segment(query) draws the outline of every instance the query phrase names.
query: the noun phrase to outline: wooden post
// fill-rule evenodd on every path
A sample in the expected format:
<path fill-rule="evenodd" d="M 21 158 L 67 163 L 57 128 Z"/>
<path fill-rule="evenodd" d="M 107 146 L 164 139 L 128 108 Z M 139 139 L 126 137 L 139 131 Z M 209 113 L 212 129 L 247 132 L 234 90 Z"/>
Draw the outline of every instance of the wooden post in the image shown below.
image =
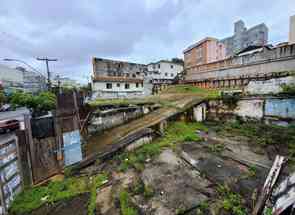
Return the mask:
<path fill-rule="evenodd" d="M 31 176 L 33 181 L 35 180 L 34 171 L 34 164 L 36 164 L 36 158 L 35 153 L 33 140 L 31 128 L 30 115 L 25 114 L 24 116 L 24 120 L 26 133 L 26 142 L 28 143 L 29 147 L 29 156 L 31 163 Z"/>

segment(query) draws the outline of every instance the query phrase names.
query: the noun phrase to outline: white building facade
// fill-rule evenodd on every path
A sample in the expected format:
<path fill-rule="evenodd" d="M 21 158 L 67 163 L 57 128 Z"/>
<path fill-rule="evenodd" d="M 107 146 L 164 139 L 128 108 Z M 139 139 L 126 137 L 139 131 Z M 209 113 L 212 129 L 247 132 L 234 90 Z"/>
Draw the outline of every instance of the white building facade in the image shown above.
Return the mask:
<path fill-rule="evenodd" d="M 13 69 L 3 65 L 0 65 L 0 84 L 6 89 L 22 89 L 24 85 L 24 74 L 23 72 L 16 69 Z"/>
<path fill-rule="evenodd" d="M 168 84 L 173 83 L 173 82 L 179 73 L 180 74 L 183 70 L 183 65 L 179 63 L 175 63 L 171 61 L 163 60 L 162 60 L 155 63 L 152 63 L 148 64 L 147 69 L 147 71 L 145 75 L 145 78 L 150 80 L 151 83 L 156 84 L 162 84 L 166 83 Z"/>
<path fill-rule="evenodd" d="M 144 89 L 144 75 L 146 70 L 146 65 L 120 61 L 105 59 L 97 58 L 93 58 L 92 62 L 93 64 L 92 89 L 93 95 L 93 99 L 98 98 L 133 98 L 145 96 L 146 92 Z"/>
<path fill-rule="evenodd" d="M 96 98 L 129 98 L 140 97 L 144 95 L 144 91 L 143 80 L 141 79 L 133 79 L 121 77 L 109 77 L 101 78 L 97 77 L 93 80 L 92 85 L 93 97 Z"/>

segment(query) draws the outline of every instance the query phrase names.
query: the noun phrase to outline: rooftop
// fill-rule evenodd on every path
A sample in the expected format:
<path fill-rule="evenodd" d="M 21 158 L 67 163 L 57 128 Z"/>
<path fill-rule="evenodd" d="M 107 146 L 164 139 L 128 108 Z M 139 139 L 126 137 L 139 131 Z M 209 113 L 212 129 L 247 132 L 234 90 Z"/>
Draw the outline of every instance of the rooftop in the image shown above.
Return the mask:
<path fill-rule="evenodd" d="M 207 37 L 190 46 L 186 49 L 182 52 L 185 53 L 198 46 L 207 41 L 218 41 L 218 39 L 211 37 Z"/>

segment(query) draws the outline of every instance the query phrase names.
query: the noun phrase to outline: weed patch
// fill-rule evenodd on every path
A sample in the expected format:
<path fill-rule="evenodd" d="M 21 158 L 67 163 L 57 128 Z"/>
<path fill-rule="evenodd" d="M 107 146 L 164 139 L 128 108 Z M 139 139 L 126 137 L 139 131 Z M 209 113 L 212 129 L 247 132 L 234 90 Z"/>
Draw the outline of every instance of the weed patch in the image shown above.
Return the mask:
<path fill-rule="evenodd" d="M 235 215 L 246 215 L 247 213 L 246 209 L 243 207 L 242 203 L 242 199 L 240 195 L 238 194 L 233 193 L 226 185 L 219 185 L 217 189 L 221 203 L 221 208 Z"/>
<path fill-rule="evenodd" d="M 107 175 L 102 174 L 95 176 L 94 180 L 90 181 L 86 177 L 78 178 L 69 178 L 62 181 L 55 182 L 51 182 L 46 186 L 39 186 L 31 189 L 25 190 L 17 196 L 12 203 L 9 210 L 11 214 L 19 214 L 28 213 L 35 209 L 39 208 L 41 206 L 46 203 L 48 204 L 52 204 L 58 201 L 63 200 L 74 197 L 79 194 L 91 191 L 92 187 L 97 187 L 101 186 L 103 182 L 107 179 Z"/>
<path fill-rule="evenodd" d="M 126 191 L 124 190 L 120 192 L 119 197 L 121 213 L 123 215 L 136 215 L 138 214 L 137 210 L 133 207 L 130 199 L 130 194 Z"/>
<path fill-rule="evenodd" d="M 139 171 L 142 171 L 144 167 L 144 163 L 145 163 L 147 159 L 151 159 L 157 155 L 159 155 L 164 148 L 171 148 L 175 147 L 177 143 L 180 143 L 186 141 L 200 141 L 201 139 L 196 132 L 196 130 L 200 130 L 207 131 L 207 128 L 203 124 L 199 123 L 193 123 L 175 122 L 168 126 L 169 127 L 165 130 L 164 137 L 156 139 L 156 140 L 149 144 L 144 145 L 136 150 L 132 152 L 126 152 L 119 156 L 120 163 L 119 168 L 120 171 L 126 171 L 130 167 L 132 167 Z"/>

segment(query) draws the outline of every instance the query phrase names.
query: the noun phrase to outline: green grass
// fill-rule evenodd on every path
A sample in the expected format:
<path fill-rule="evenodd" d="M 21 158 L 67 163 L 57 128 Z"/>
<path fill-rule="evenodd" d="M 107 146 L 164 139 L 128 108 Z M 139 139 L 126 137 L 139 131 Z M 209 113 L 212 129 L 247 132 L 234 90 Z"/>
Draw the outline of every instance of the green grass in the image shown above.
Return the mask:
<path fill-rule="evenodd" d="M 136 105 L 152 103 L 155 101 L 148 99 L 150 98 L 145 98 L 147 99 L 97 99 L 93 101 L 89 102 L 89 105 L 93 107 L 97 107 L 107 105 L 129 105 L 131 104 Z"/>
<path fill-rule="evenodd" d="M 168 106 L 174 107 L 173 102 L 173 98 L 170 102 L 169 100 L 171 99 L 165 99 L 161 98 L 161 95 L 170 94 L 193 94 L 200 97 L 200 98 L 209 99 L 219 98 L 220 94 L 218 90 L 208 89 L 199 88 L 195 86 L 189 85 L 173 85 L 162 91 L 161 91 L 159 95 L 150 96 L 142 98 L 124 99 L 97 99 L 88 103 L 91 107 L 97 107 L 107 105 L 133 105 L 154 104 L 161 104 L 159 105 L 166 107 L 170 107 Z"/>
<path fill-rule="evenodd" d="M 262 123 L 256 122 L 242 122 L 236 121 L 238 122 L 226 122 L 221 124 L 217 124 L 217 129 L 219 133 L 226 135 L 230 134 L 231 135 L 236 135 L 245 136 L 249 138 L 252 142 L 264 146 L 268 145 L 272 145 L 283 144 L 287 146 L 295 149 L 293 145 L 295 145 L 295 126 L 284 127 L 273 125 L 267 125 Z"/>
<path fill-rule="evenodd" d="M 198 95 L 202 97 L 211 98 L 218 98 L 219 96 L 219 91 L 217 90 L 211 89 L 207 89 L 201 88 L 191 85 L 174 85 L 167 88 L 167 89 L 161 92 L 161 94 L 170 93 L 181 93 L 186 94 L 186 93 L 190 94 L 194 94 Z"/>
<path fill-rule="evenodd" d="M 177 143 L 188 141 L 199 141 L 202 139 L 197 135 L 196 130 L 202 130 L 207 131 L 207 128 L 203 124 L 199 123 L 174 122 L 168 126 L 164 133 L 163 137 L 156 139 L 150 144 L 146 144 L 132 152 L 124 153 L 119 156 L 120 163 L 119 168 L 120 171 L 125 171 L 129 168 L 132 167 L 137 170 L 142 171 L 144 167 L 144 163 L 145 163 L 147 159 L 151 159 L 157 155 L 159 155 L 164 148 L 174 148 Z"/>
<path fill-rule="evenodd" d="M 88 207 L 88 215 L 94 215 L 95 210 L 96 206 L 97 189 L 102 186 L 105 181 L 107 181 L 108 177 L 104 174 L 100 174 L 102 175 L 97 175 L 92 178 L 91 185 L 92 183 L 90 190 L 90 199 Z"/>
<path fill-rule="evenodd" d="M 221 203 L 221 208 L 222 208 L 227 211 L 234 215 L 246 215 L 247 213 L 246 209 L 243 206 L 243 204 L 242 199 L 240 195 L 232 192 L 226 185 L 219 185 L 217 189 Z"/>
<path fill-rule="evenodd" d="M 133 207 L 132 206 L 129 193 L 127 191 L 123 190 L 119 193 L 120 206 L 121 212 L 122 215 L 136 215 L 138 214 L 137 210 Z"/>
<path fill-rule="evenodd" d="M 51 204 L 58 201 L 68 199 L 82 193 L 90 192 L 94 186 L 97 187 L 101 185 L 103 181 L 107 179 L 107 176 L 103 174 L 94 177 L 94 180 L 90 181 L 87 177 L 75 178 L 69 178 L 62 181 L 55 182 L 51 182 L 46 186 L 40 186 L 25 190 L 18 195 L 16 197 L 12 203 L 9 211 L 13 214 L 19 214 L 28 213 L 33 210 L 38 208 L 44 204 Z"/>

